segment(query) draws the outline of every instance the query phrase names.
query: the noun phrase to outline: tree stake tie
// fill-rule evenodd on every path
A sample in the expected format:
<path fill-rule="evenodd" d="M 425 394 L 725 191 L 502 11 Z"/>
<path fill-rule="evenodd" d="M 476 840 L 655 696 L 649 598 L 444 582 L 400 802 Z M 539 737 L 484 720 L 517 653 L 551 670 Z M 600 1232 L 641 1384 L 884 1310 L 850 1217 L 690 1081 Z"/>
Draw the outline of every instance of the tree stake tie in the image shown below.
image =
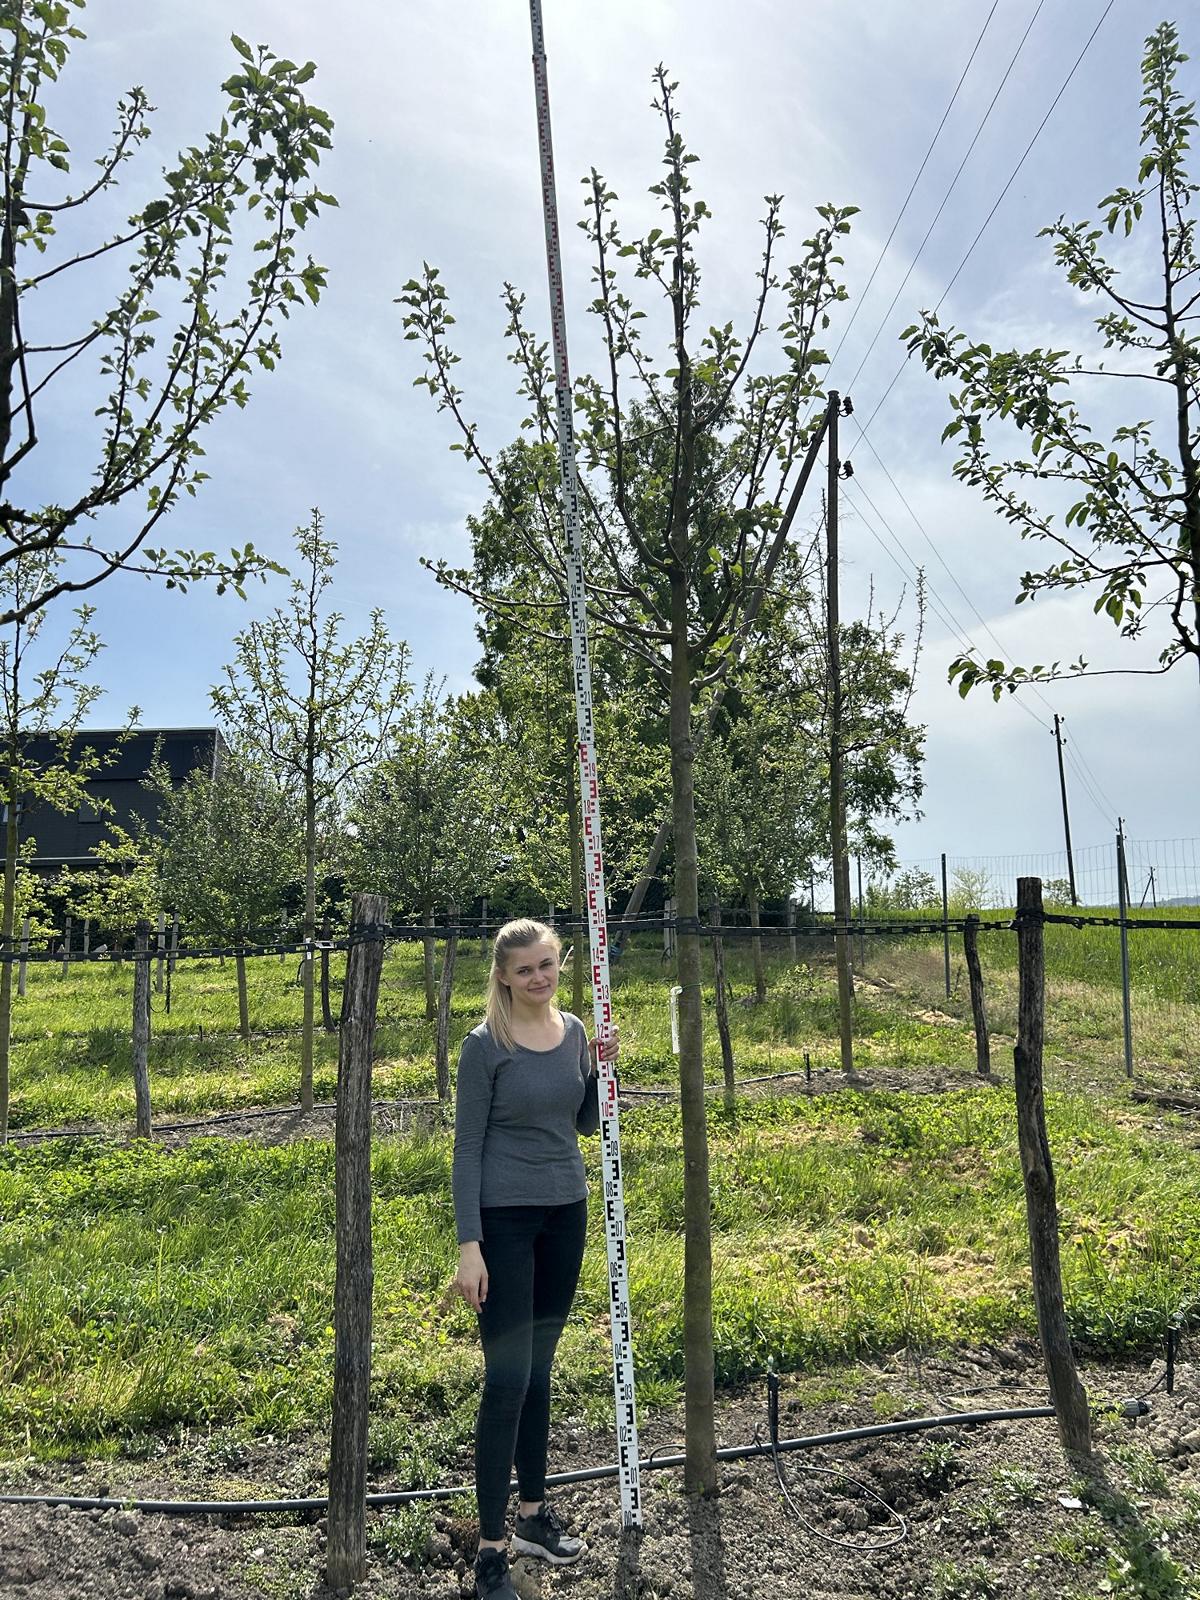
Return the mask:
<path fill-rule="evenodd" d="M 596 1036 L 602 1045 L 612 1038 L 612 1021 L 605 892 L 579 502 L 562 272 L 553 161 L 548 82 L 540 0 L 529 0 L 554 364 L 562 503 L 567 547 L 568 601 L 573 657 L 593 1007 Z M 616 1075 L 600 1050 L 597 1061 L 618 1458 L 623 1526 L 642 1527 L 638 1443 Z"/>

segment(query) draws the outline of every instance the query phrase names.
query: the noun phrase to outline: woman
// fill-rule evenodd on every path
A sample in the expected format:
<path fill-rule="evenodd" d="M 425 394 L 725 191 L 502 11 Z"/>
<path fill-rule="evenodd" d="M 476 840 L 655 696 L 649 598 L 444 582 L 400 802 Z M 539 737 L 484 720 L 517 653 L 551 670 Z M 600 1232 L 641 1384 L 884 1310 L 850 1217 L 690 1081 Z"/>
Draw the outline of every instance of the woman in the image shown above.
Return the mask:
<path fill-rule="evenodd" d="M 576 1288 L 585 1240 L 587 1187 L 576 1134 L 598 1131 L 597 1046 L 589 1043 L 582 1022 L 555 1005 L 561 958 L 561 944 L 551 928 L 527 918 L 504 924 L 495 938 L 485 1018 L 463 1041 L 458 1067 L 453 1187 L 460 1260 L 454 1286 L 477 1313 L 487 1372 L 476 1429 L 476 1480 L 480 1525 L 475 1591 L 480 1600 L 516 1600 L 508 1572 L 505 1531 L 511 1469 L 516 1464 L 520 1495 L 513 1548 L 560 1565 L 576 1561 L 584 1550 L 545 1502 L 551 1364 Z M 605 1060 L 616 1058 L 616 1038 L 605 1049 Z"/>

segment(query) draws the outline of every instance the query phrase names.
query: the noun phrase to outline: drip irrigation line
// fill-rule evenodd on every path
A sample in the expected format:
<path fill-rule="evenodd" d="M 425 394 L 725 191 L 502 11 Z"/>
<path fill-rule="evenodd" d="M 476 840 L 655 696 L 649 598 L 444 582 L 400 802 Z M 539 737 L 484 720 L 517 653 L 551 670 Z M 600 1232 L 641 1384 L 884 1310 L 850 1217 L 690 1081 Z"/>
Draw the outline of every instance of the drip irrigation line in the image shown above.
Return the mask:
<path fill-rule="evenodd" d="M 732 1462 L 914 1433 L 934 1428 L 975 1427 L 999 1422 L 1049 1419 L 1055 1416 L 1053 1405 L 1041 1405 L 933 1415 L 779 1440 L 773 1445 L 759 1439 L 747 1445 L 718 1448 L 715 1459 Z M 319 1513 L 328 1510 L 328 1497 L 306 1497 L 235 1501 L 165 1500 L 79 1496 L 52 1493 L 40 1495 L 0 1494 L 0 1504 L 66 1507 L 84 1511 L 131 1510 L 172 1516 L 300 1513 Z M 473 1483 L 390 1492 L 373 1492 L 365 1495 L 366 1506 L 383 1508 L 474 1495 Z M 546 1486 L 560 1486 L 617 1477 L 622 1469 L 615 1463 L 547 1475 Z M 660 1455 L 654 1452 L 639 1461 L 639 1470 L 661 1470 L 685 1466 L 685 1454 Z M 1147 1414 L 1150 1408 L 1144 1401 L 1124 1400 L 1113 1404 L 1125 1416 Z M 515 1479 L 509 1488 L 517 1490 Z"/>

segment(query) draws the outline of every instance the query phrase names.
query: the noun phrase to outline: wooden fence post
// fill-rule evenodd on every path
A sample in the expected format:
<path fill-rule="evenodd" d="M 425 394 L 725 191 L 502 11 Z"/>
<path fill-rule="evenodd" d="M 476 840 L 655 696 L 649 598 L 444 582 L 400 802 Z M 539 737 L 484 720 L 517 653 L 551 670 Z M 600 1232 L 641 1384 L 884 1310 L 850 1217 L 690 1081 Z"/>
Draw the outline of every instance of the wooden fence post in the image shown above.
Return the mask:
<path fill-rule="evenodd" d="M 787 902 L 787 925 L 789 929 L 790 958 L 793 965 L 798 963 L 798 954 L 796 929 L 797 915 L 797 902 L 795 896 L 789 896 Z"/>
<path fill-rule="evenodd" d="M 945 995 L 948 999 L 951 995 L 951 970 L 947 870 L 947 862 L 946 853 L 941 853 L 941 889 L 942 905 Z"/>
<path fill-rule="evenodd" d="M 341 1024 L 335 1142 L 336 1174 L 336 1276 L 334 1309 L 335 1347 L 326 1576 L 330 1588 L 353 1586 L 366 1576 L 365 1532 L 373 1273 L 371 1222 L 371 1070 L 383 950 L 382 938 L 365 936 L 387 924 L 387 902 L 379 895 L 362 895 L 354 897 Z"/>
<path fill-rule="evenodd" d="M 164 988 L 166 911 L 160 911 L 158 915 L 157 924 L 156 945 L 157 955 L 155 979 L 155 989 L 156 993 L 162 993 Z"/>
<path fill-rule="evenodd" d="M 1014 1056 L 1018 1134 L 1026 1200 L 1034 1296 L 1048 1384 L 1063 1448 L 1071 1466 L 1086 1473 L 1094 1472 L 1087 1394 L 1077 1374 L 1067 1327 L 1062 1289 L 1055 1179 L 1045 1123 L 1042 1065 L 1044 1022 L 1044 929 L 1041 880 L 1021 877 L 1017 884 L 1017 928 L 1019 971 L 1018 1033 Z"/>
<path fill-rule="evenodd" d="M 132 1041 L 133 1047 L 133 1067 L 136 1107 L 136 1137 L 151 1138 L 151 1110 L 148 1059 L 150 1032 L 150 924 L 141 919 L 136 926 L 134 964 Z"/>
<path fill-rule="evenodd" d="M 983 981 L 978 949 L 979 916 L 971 912 L 964 921 L 964 947 L 974 1025 L 978 1076 L 985 1078 L 990 1078 L 990 1041 L 986 1013 Z"/>
<path fill-rule="evenodd" d="M 85 959 L 90 954 L 90 919 L 84 916 L 82 926 L 82 953 Z"/>
<path fill-rule="evenodd" d="M 31 921 L 29 917 L 22 919 L 20 945 L 20 958 L 18 972 L 18 996 L 22 998 L 26 996 L 27 984 L 27 971 Z"/>
<path fill-rule="evenodd" d="M 61 975 L 64 979 L 68 976 L 71 952 L 72 926 L 72 916 L 68 913 L 65 917 L 64 935 L 63 940 Z"/>

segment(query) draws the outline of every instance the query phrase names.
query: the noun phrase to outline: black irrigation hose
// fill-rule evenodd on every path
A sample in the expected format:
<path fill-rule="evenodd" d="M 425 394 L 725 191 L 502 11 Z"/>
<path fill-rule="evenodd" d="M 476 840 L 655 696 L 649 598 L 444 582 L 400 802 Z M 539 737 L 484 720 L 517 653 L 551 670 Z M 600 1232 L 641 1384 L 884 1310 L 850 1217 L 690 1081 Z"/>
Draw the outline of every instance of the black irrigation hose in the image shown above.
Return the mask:
<path fill-rule="evenodd" d="M 1052 1418 L 1056 1414 L 1050 1405 L 971 1412 L 955 1412 L 792 1438 L 717 1449 L 717 1461 L 742 1461 L 778 1453 L 820 1448 L 858 1441 L 917 1432 L 926 1429 L 985 1425 L 989 1423 Z M 0 1504 L 47 1506 L 61 1505 L 80 1510 L 131 1510 L 168 1515 L 221 1515 L 327 1511 L 327 1496 L 255 1501 L 164 1501 L 77 1496 L 0 1494 Z M 367 1493 L 366 1505 L 383 1508 L 473 1494 L 473 1485 L 455 1485 L 393 1492 Z M 612 1464 L 547 1475 L 547 1486 L 567 1485 L 619 1476 L 619 1464 Z M 685 1454 L 663 1456 L 653 1453 L 639 1462 L 639 1471 L 655 1470 L 685 1466 Z M 1146 1414 L 1150 1408 L 1145 1402 L 1121 1401 L 1118 1408 L 1126 1415 Z"/>

